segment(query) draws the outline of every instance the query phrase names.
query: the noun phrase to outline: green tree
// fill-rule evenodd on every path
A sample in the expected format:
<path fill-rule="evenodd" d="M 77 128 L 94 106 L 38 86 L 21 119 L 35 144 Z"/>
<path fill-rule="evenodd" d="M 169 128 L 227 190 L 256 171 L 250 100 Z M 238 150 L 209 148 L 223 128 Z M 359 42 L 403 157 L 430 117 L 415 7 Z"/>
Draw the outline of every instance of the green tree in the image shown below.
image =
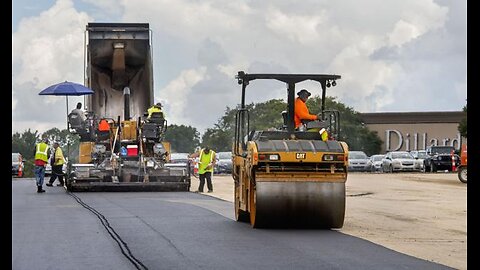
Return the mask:
<path fill-rule="evenodd" d="M 175 125 L 169 125 L 165 134 L 165 141 L 168 141 L 171 145 L 171 152 L 181 152 L 190 153 L 194 151 L 195 147 L 199 145 L 200 143 L 199 139 L 200 135 L 196 128 L 190 126 L 180 125 L 181 126 Z"/>
<path fill-rule="evenodd" d="M 329 110 L 338 110 L 340 115 L 340 136 L 339 140 L 345 141 L 348 145 L 350 150 L 356 150 L 363 151 L 368 155 L 380 153 L 382 142 L 376 131 L 370 131 L 361 120 L 358 113 L 354 109 L 336 101 L 336 97 L 326 97 L 325 104 L 325 108 Z M 321 96 L 315 95 L 307 100 L 307 104 L 312 114 L 318 114 L 321 110 Z"/>
<path fill-rule="evenodd" d="M 462 119 L 458 126 L 458 130 L 460 133 L 462 137 L 467 137 L 467 106 L 466 104 L 463 108 L 463 112 L 465 113 L 465 118 Z"/>
<path fill-rule="evenodd" d="M 57 128 L 53 128 L 41 134 L 39 134 L 37 130 L 33 132 L 29 129 L 21 133 L 16 132 L 12 136 L 12 152 L 18 152 L 22 154 L 25 166 L 24 171 L 25 177 L 34 177 L 34 155 L 36 143 L 40 141 L 40 138 L 47 137 L 51 141 L 49 142 L 58 141 L 64 153 L 64 157 L 70 157 L 71 162 L 78 162 L 79 138 L 77 135 L 72 134 L 65 129 L 61 131 Z M 70 147 L 67 147 L 67 142 L 70 142 Z M 70 155 L 67 154 L 70 149 Z"/>
<path fill-rule="evenodd" d="M 247 104 L 246 106 L 249 116 L 250 130 L 262 130 L 270 128 L 280 128 L 283 123 L 283 119 L 280 113 L 287 108 L 287 104 L 280 99 L 273 99 L 265 102 L 254 104 L 255 103 Z M 208 144 L 213 149 L 218 152 L 223 151 L 231 151 L 234 135 L 236 113 L 238 108 L 234 109 L 227 107 L 224 114 L 213 127 L 206 130 L 202 137 L 202 144 L 204 145 Z"/>
<path fill-rule="evenodd" d="M 27 160 L 29 159 L 33 159 L 34 157 L 35 145 L 38 140 L 39 142 L 40 134 L 39 136 L 37 129 L 34 133 L 29 129 L 28 129 L 21 134 L 17 132 L 12 135 L 12 152 L 17 152 L 22 154 L 23 158 Z"/>
<path fill-rule="evenodd" d="M 361 121 L 359 117 L 359 113 L 341 103 L 337 102 L 334 97 L 326 97 L 325 104 L 326 109 L 333 110 L 338 110 L 340 114 L 340 139 L 346 142 L 349 146 L 349 150 L 361 150 L 365 152 L 369 155 L 379 153 L 380 151 L 382 142 L 377 133 L 369 130 Z M 282 111 L 287 110 L 287 105 L 282 99 L 273 99 L 268 101 L 260 103 L 253 103 L 246 105 L 249 112 L 250 126 L 250 130 L 265 130 L 271 128 L 280 128 L 283 124 Z M 217 151 L 230 151 L 234 135 L 236 109 L 230 109 L 228 106 L 223 117 L 222 116 L 214 127 L 207 130 L 202 137 L 202 142 L 208 144 Z M 318 114 L 321 110 L 321 96 L 313 96 L 307 100 L 307 104 L 312 114 Z"/>
<path fill-rule="evenodd" d="M 17 132 L 12 135 L 12 152 L 17 152 L 22 154 L 24 161 L 24 168 L 23 172 L 25 177 L 34 177 L 34 154 L 36 142 L 39 141 L 40 136 L 37 130 L 33 132 L 29 129 L 20 134 Z"/>

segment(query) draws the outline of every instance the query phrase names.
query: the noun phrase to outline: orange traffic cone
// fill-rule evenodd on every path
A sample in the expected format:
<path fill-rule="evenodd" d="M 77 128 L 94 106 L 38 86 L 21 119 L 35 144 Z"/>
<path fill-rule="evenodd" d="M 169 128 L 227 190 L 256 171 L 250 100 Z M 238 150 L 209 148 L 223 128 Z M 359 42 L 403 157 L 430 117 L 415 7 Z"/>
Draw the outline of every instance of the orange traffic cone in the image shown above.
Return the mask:
<path fill-rule="evenodd" d="M 456 172 L 457 170 L 457 168 L 455 162 L 455 156 L 453 150 L 451 155 L 452 165 L 452 172 Z"/>

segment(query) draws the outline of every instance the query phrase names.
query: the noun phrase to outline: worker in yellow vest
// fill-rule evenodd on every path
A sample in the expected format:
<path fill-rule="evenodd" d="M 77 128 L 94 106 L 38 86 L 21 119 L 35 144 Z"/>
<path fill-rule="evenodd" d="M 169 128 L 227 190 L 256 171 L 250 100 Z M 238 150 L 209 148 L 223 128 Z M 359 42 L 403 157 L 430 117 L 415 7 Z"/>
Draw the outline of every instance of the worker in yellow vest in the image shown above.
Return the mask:
<path fill-rule="evenodd" d="M 159 102 L 155 104 L 154 105 L 147 109 L 147 113 L 148 113 L 147 119 L 149 119 L 151 118 L 153 113 L 162 113 L 162 104 Z M 163 115 L 165 118 L 164 114 Z"/>
<path fill-rule="evenodd" d="M 58 142 L 54 142 L 54 146 L 53 144 L 54 149 L 52 159 L 52 173 L 51 177 L 49 181 L 46 185 L 51 187 L 56 179 L 57 177 L 60 183 L 56 185 L 58 186 L 64 186 L 64 182 L 63 178 L 64 174 L 63 169 L 63 165 L 65 161 L 62 150 L 61 149 Z"/>
<path fill-rule="evenodd" d="M 211 150 L 209 146 L 206 146 L 198 152 L 189 155 L 190 158 L 194 158 L 198 157 L 198 171 L 199 179 L 200 183 L 197 192 L 203 192 L 204 187 L 206 179 L 207 183 L 207 187 L 209 193 L 213 192 L 212 176 L 214 168 L 216 161 L 216 153 L 212 150 Z"/>
<path fill-rule="evenodd" d="M 37 189 L 37 193 L 42 193 L 46 191 L 44 189 L 43 191 L 43 187 L 45 172 L 45 168 L 49 159 L 50 155 L 50 151 L 48 144 L 49 140 L 46 136 L 42 141 L 36 144 L 34 152 L 34 158 L 35 172 L 34 170 L 36 181 Z"/>

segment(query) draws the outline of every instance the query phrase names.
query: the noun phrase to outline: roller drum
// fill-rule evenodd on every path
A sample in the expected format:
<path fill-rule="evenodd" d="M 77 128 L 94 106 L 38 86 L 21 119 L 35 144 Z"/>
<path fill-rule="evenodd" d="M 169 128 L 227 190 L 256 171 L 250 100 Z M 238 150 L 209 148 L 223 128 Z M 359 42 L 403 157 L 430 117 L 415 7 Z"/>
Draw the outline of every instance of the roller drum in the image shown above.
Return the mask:
<path fill-rule="evenodd" d="M 256 194 L 253 194 L 255 203 L 255 211 L 251 211 L 255 216 L 253 227 L 278 227 L 293 226 L 323 228 L 340 228 L 343 226 L 345 211 L 345 182 L 304 182 L 300 181 L 278 182 L 256 182 Z"/>

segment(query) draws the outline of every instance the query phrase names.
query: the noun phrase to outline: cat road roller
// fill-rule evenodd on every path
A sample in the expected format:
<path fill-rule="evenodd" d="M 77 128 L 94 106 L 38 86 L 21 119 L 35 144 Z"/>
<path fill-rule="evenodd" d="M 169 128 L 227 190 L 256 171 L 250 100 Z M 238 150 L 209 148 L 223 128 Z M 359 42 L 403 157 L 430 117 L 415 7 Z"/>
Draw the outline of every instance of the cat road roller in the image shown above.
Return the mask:
<path fill-rule="evenodd" d="M 344 222 L 345 208 L 345 184 L 347 179 L 348 157 L 348 145 L 344 142 L 338 141 L 340 130 L 340 117 L 338 111 L 325 109 L 326 87 L 335 86 L 341 75 L 309 74 L 250 74 L 240 71 L 236 77 L 242 88 L 241 103 L 235 117 L 235 132 L 232 152 L 233 166 L 235 216 L 237 221 L 249 222 L 253 228 L 292 227 L 325 228 L 341 228 Z M 250 114 L 245 104 L 246 89 L 250 82 L 259 79 L 277 80 L 286 84 L 287 90 L 287 109 L 278 113 L 279 117 L 283 117 L 283 126 L 266 130 L 251 130 L 250 120 L 256 116 Z M 295 128 L 294 120 L 295 88 L 296 84 L 308 80 L 319 82 L 322 98 L 320 119 L 303 123 L 299 128 Z M 323 142 L 319 133 L 322 128 L 327 129 L 330 136 L 329 140 Z"/>

